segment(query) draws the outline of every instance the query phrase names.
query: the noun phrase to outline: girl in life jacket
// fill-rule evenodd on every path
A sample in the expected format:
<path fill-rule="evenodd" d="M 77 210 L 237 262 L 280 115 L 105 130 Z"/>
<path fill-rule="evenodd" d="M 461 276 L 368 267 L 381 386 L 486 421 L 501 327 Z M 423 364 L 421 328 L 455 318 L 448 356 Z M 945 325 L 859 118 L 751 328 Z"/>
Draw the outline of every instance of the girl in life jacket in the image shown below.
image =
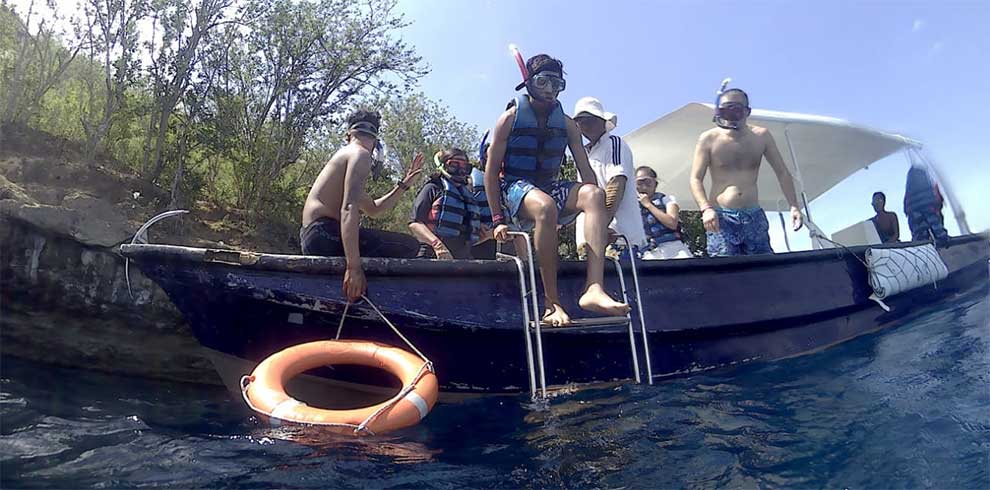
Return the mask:
<path fill-rule="evenodd" d="M 412 208 L 409 226 L 411 232 L 421 244 L 417 258 L 458 259 L 481 259 L 494 258 L 494 249 L 490 224 L 490 213 L 486 213 L 487 203 L 476 198 L 471 179 L 472 167 L 464 150 L 452 148 L 435 154 L 434 159 L 437 170 L 420 189 Z M 489 221 L 486 227 L 485 218 Z"/>

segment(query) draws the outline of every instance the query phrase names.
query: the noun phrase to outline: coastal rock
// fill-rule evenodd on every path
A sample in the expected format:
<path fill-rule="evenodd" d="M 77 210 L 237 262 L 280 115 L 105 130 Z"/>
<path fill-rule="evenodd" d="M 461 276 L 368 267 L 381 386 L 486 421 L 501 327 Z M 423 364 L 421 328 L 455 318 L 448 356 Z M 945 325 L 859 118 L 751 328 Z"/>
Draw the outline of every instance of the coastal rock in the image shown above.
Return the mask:
<path fill-rule="evenodd" d="M 81 194 L 73 194 L 64 198 L 62 205 L 56 206 L 27 202 L 21 198 L 0 200 L 0 214 L 29 224 L 46 232 L 70 237 L 84 245 L 110 247 L 119 244 L 131 236 L 133 232 L 126 218 L 109 203 L 97 198 Z"/>
<path fill-rule="evenodd" d="M 0 217 L 0 338 L 4 352 L 36 361 L 138 376 L 202 383 L 219 383 L 219 379 L 188 327 L 165 293 L 133 266 L 129 270 L 133 295 L 128 292 L 124 259 L 111 249 L 81 242 L 59 227 L 67 224 L 87 222 L 66 220 L 67 215 L 55 212 L 42 219 L 23 218 L 5 212 Z M 97 240 L 101 243 L 116 242 L 121 235 L 108 234 Z M 74 213 L 81 213 L 87 203 L 84 199 Z M 9 199 L 0 203 L 6 206 L 17 202 Z M 43 214 L 27 215 L 35 218 Z"/>

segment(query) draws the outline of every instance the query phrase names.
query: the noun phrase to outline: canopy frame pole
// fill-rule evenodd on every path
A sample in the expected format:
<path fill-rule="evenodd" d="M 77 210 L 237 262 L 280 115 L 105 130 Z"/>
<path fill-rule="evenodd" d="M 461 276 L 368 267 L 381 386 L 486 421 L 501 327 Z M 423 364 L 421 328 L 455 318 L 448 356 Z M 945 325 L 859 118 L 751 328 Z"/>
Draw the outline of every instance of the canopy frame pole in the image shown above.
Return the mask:
<path fill-rule="evenodd" d="M 911 146 L 908 150 L 909 161 L 913 163 L 916 156 L 919 163 L 929 170 L 931 175 L 938 185 L 940 192 L 949 203 L 958 226 L 962 234 L 972 234 L 968 224 L 965 211 L 961 205 L 952 189 L 944 178 L 938 167 L 930 157 L 921 151 L 921 147 Z"/>

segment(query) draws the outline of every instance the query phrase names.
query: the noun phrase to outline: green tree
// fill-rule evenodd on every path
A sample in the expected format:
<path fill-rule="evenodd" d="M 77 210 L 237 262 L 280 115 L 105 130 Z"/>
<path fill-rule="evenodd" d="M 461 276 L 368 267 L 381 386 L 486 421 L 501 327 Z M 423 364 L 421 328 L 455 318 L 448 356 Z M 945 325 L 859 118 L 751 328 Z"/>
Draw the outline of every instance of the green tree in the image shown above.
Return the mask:
<path fill-rule="evenodd" d="M 241 8 L 242 22 L 249 28 L 228 28 L 211 49 L 215 54 L 207 58 L 207 63 L 218 63 L 222 79 L 214 85 L 212 100 L 220 127 L 217 132 L 227 138 L 221 149 L 232 164 L 235 198 L 238 205 L 251 211 L 263 210 L 262 202 L 276 190 L 281 174 L 303 154 L 308 134 L 321 125 L 339 123 L 340 118 L 359 96 L 369 92 L 390 94 L 426 73 L 419 56 L 393 33 L 407 24 L 396 11 L 394 0 L 296 2 L 289 0 L 254 0 Z"/>
<path fill-rule="evenodd" d="M 458 121 L 442 103 L 431 100 L 420 92 L 403 97 L 395 97 L 388 100 L 380 100 L 374 105 L 382 108 L 383 123 L 381 132 L 383 140 L 388 144 L 390 156 L 386 166 L 374 169 L 367 185 L 368 194 L 376 197 L 388 192 L 417 153 L 422 152 L 425 158 L 424 174 L 428 175 L 436 171 L 433 159 L 435 152 L 454 147 L 463 148 L 470 156 L 481 136 L 475 127 Z M 407 192 L 392 210 L 376 218 L 366 218 L 367 225 L 399 232 L 407 232 L 408 217 L 418 189 L 414 188 Z"/>
<path fill-rule="evenodd" d="M 682 236 L 683 241 L 687 244 L 693 254 L 697 257 L 707 257 L 707 241 L 701 218 L 701 213 L 697 211 L 682 210 L 679 214 L 679 220 L 683 231 Z"/>
<path fill-rule="evenodd" d="M 191 5 L 182 0 L 154 0 L 150 6 L 152 21 L 152 38 L 146 43 L 152 62 L 149 68 L 153 97 L 143 151 L 142 171 L 149 182 L 157 180 L 165 166 L 163 153 L 170 120 L 177 105 L 185 93 L 192 79 L 192 73 L 198 59 L 200 40 L 223 21 L 223 11 L 232 4 L 232 0 L 201 0 L 196 4 Z M 161 42 L 157 44 L 159 27 L 161 31 Z"/>
<path fill-rule="evenodd" d="M 84 106 L 82 124 L 86 137 L 85 144 L 87 159 L 91 161 L 109 133 L 117 115 L 127 102 L 127 93 L 134 85 L 139 75 L 140 61 L 137 55 L 138 37 L 137 24 L 144 18 L 147 11 L 147 2 L 143 0 L 84 0 L 83 5 L 83 18 L 76 23 L 77 36 L 86 42 L 91 60 L 100 60 L 104 74 L 101 87 L 89 80 L 87 86 L 88 98 Z"/>
<path fill-rule="evenodd" d="M 2 137 L 3 126 L 7 124 L 24 124 L 29 117 L 37 115 L 43 99 L 65 76 L 67 70 L 82 48 L 82 43 L 76 43 L 72 48 L 64 48 L 55 27 L 61 19 L 52 1 L 48 0 L 48 7 L 55 12 L 53 18 L 45 18 L 30 26 L 34 16 L 34 2 L 30 2 L 24 22 L 7 5 L 0 5 L 0 51 L 0 93 L 0 141 Z"/>

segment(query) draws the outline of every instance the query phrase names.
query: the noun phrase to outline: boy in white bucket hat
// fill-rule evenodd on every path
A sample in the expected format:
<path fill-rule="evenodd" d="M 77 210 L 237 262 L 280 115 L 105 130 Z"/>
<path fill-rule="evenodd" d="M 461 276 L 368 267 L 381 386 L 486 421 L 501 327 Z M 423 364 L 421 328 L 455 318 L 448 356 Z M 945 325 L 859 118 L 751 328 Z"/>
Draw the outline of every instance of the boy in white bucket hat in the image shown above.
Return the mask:
<path fill-rule="evenodd" d="M 639 205 L 634 185 L 630 183 L 635 177 L 635 169 L 632 152 L 627 144 L 618 136 L 610 134 L 617 124 L 617 115 L 606 111 L 600 101 L 593 97 L 582 97 L 575 105 L 573 119 L 588 142 L 585 146 L 590 165 L 596 177 L 598 185 L 605 190 L 605 201 L 611 233 L 624 235 L 632 246 L 641 247 L 646 241 L 639 209 Z M 576 240 L 579 251 L 583 248 L 586 242 L 583 231 L 583 215 L 578 217 L 578 223 L 576 229 Z"/>

